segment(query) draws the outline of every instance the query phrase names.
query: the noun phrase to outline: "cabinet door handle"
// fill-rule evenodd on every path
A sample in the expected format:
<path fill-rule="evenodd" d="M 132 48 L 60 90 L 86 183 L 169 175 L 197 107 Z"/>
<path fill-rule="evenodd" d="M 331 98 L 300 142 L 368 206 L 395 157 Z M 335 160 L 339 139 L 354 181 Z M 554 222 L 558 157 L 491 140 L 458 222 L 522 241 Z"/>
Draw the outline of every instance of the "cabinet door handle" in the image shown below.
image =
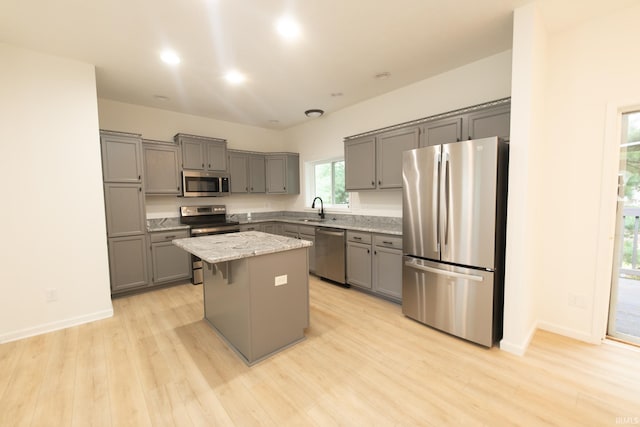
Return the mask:
<path fill-rule="evenodd" d="M 370 250 L 368 248 L 367 251 L 368 255 L 370 252 Z"/>
<path fill-rule="evenodd" d="M 353 239 L 356 240 L 362 240 L 362 237 L 354 236 Z"/>
<path fill-rule="evenodd" d="M 211 164 L 208 164 L 208 168 L 210 169 L 211 168 Z"/>
<path fill-rule="evenodd" d="M 381 180 L 379 180 L 378 183 L 378 185 L 381 185 Z"/>
<path fill-rule="evenodd" d="M 139 175 L 138 178 L 138 180 L 141 180 L 141 175 Z"/>
<path fill-rule="evenodd" d="M 373 186 L 375 186 L 375 181 L 372 181 L 371 184 Z"/>
<path fill-rule="evenodd" d="M 142 187 L 139 187 L 139 192 L 142 192 Z"/>
<path fill-rule="evenodd" d="M 171 236 L 165 236 L 165 238 L 166 240 L 173 239 L 177 236 L 173 235 L 169 235 Z"/>
<path fill-rule="evenodd" d="M 377 255 L 377 251 L 374 251 L 374 255 Z"/>
<path fill-rule="evenodd" d="M 386 244 L 393 245 L 393 242 L 389 241 L 382 241 L 382 243 Z"/>

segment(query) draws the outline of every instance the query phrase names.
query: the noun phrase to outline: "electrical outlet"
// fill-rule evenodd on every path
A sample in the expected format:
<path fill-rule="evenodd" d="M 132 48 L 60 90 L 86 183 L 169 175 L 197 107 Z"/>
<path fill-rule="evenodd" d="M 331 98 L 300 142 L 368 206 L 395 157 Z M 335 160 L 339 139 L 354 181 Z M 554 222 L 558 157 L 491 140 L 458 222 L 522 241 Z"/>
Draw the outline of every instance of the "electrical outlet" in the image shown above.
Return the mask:
<path fill-rule="evenodd" d="M 46 302 L 52 302 L 57 301 L 58 297 L 56 288 L 49 288 L 45 290 L 45 296 Z"/>
<path fill-rule="evenodd" d="M 586 299 L 584 295 L 578 295 L 573 293 L 569 293 L 568 298 L 568 305 L 572 307 L 581 308 L 586 308 Z"/>
<path fill-rule="evenodd" d="M 282 275 L 280 276 L 276 276 L 275 279 L 275 286 L 279 286 L 287 284 L 288 276 L 286 275 Z"/>

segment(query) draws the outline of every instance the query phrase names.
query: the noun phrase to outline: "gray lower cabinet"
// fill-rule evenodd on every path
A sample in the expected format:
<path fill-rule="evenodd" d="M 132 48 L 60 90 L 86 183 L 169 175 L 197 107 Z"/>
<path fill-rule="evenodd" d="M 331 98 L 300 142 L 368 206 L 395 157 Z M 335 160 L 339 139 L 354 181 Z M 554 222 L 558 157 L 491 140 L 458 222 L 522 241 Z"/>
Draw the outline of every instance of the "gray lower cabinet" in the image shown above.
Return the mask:
<path fill-rule="evenodd" d="M 172 240 L 189 237 L 189 230 L 178 230 L 172 231 L 154 232 L 150 233 L 151 247 L 152 284 L 162 284 L 189 278 L 191 275 L 191 258 L 188 252 L 172 244 Z"/>
<path fill-rule="evenodd" d="M 265 155 L 266 185 L 266 193 L 273 194 L 299 194 L 300 190 L 299 157 L 297 153 L 272 153 Z"/>
<path fill-rule="evenodd" d="M 262 223 L 259 223 L 255 224 L 243 224 L 239 226 L 241 232 L 248 231 L 259 231 L 263 232 L 264 231 L 264 227 Z"/>
<path fill-rule="evenodd" d="M 347 247 L 346 254 L 347 258 L 346 262 L 347 266 L 347 283 L 359 287 L 367 289 L 372 289 L 372 258 L 371 233 L 366 233 L 347 231 Z"/>
<path fill-rule="evenodd" d="M 100 131 L 101 150 L 103 174 L 103 182 L 126 182 L 130 183 L 141 182 L 143 169 L 142 162 L 141 135 L 121 132 L 107 131 Z"/>
<path fill-rule="evenodd" d="M 144 176 L 145 195 L 181 195 L 181 180 L 179 166 L 179 160 L 180 154 L 178 145 L 171 143 L 147 140 L 143 140 Z"/>
<path fill-rule="evenodd" d="M 373 291 L 400 302 L 402 298 L 402 238 L 397 236 L 383 235 L 373 235 Z"/>
<path fill-rule="evenodd" d="M 135 235 L 131 236 L 112 238 L 108 238 L 109 262 L 110 270 L 111 290 L 113 294 L 147 286 L 149 282 L 148 277 L 147 244 L 145 235 Z"/>
<path fill-rule="evenodd" d="M 376 294 L 397 302 L 401 302 L 402 294 L 402 238 L 398 236 L 366 233 L 366 232 L 347 231 L 347 282 L 351 285 L 371 291 Z"/>
<path fill-rule="evenodd" d="M 298 235 L 300 239 L 309 241 L 314 244 L 308 248 L 309 262 L 309 272 L 316 272 L 316 257 L 315 234 L 315 227 L 307 226 L 298 226 Z"/>

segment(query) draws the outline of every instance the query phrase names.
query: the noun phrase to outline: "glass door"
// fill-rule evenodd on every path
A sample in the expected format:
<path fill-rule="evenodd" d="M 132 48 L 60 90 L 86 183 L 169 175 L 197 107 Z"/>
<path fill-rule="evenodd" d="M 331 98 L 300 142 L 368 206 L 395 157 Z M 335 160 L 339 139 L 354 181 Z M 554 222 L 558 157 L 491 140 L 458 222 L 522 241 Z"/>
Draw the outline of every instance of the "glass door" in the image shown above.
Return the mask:
<path fill-rule="evenodd" d="M 622 114 L 622 138 L 620 148 L 620 164 L 618 177 L 617 226 L 609 316 L 608 328 L 607 332 L 609 336 L 640 345 L 640 164 L 640 111 Z"/>

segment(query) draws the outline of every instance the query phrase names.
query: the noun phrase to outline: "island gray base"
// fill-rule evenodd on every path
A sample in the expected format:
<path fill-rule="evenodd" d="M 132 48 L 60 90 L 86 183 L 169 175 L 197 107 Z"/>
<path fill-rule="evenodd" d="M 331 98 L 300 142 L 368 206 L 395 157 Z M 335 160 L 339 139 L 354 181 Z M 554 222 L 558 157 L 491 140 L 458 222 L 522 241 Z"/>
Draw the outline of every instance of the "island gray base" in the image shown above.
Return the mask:
<path fill-rule="evenodd" d="M 304 339 L 304 329 L 309 326 L 308 257 L 306 247 L 297 249 L 223 262 L 215 264 L 205 263 L 203 291 L 204 297 L 204 316 L 207 321 L 241 357 L 249 366 Z"/>

